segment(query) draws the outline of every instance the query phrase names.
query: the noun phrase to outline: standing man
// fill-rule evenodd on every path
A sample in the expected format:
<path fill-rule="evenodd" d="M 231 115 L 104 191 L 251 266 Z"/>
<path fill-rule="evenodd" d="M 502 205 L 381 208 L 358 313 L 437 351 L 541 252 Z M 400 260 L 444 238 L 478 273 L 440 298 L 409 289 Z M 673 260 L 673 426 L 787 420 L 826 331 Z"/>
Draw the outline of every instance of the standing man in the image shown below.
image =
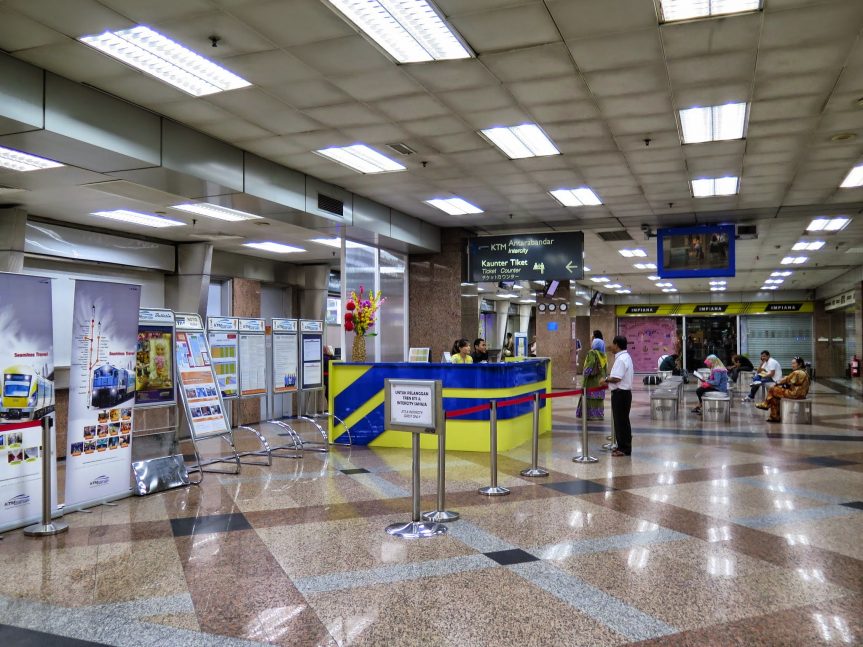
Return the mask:
<path fill-rule="evenodd" d="M 634 373 L 633 361 L 627 350 L 628 343 L 626 337 L 618 335 L 614 337 L 609 347 L 610 352 L 615 353 L 615 358 L 610 375 L 602 381 L 608 384 L 611 391 L 611 406 L 615 433 L 618 449 L 612 452 L 612 457 L 631 456 L 632 435 L 630 419 L 630 414 L 632 399 L 631 391 Z"/>
<path fill-rule="evenodd" d="M 482 338 L 478 338 L 474 340 L 472 356 L 473 363 L 487 363 L 489 360 L 489 356 L 486 341 Z"/>

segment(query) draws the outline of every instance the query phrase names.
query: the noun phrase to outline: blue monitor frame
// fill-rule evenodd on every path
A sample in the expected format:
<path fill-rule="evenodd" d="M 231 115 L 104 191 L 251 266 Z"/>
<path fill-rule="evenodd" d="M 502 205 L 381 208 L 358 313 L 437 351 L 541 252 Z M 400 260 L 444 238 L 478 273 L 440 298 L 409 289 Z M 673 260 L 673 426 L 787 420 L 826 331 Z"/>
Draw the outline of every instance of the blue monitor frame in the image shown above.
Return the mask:
<path fill-rule="evenodd" d="M 664 228 L 657 230 L 657 260 L 658 274 L 662 279 L 671 278 L 735 277 L 736 273 L 736 259 L 735 255 L 736 239 L 736 225 L 699 225 L 701 226 Z M 705 234 L 726 234 L 728 242 L 727 267 L 723 268 L 683 269 L 671 269 L 665 267 L 664 242 L 665 238 L 673 236 L 702 235 Z"/>

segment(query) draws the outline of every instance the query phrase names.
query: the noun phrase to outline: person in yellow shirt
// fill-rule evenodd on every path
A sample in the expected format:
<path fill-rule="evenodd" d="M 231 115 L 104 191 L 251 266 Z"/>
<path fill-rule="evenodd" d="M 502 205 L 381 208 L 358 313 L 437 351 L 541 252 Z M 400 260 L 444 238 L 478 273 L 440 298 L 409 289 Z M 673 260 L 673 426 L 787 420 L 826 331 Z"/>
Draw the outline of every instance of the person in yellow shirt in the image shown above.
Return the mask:
<path fill-rule="evenodd" d="M 451 353 L 451 363 L 458 364 L 473 364 L 473 359 L 470 354 L 470 342 L 466 339 L 463 338 L 456 341 L 453 346 Z"/>

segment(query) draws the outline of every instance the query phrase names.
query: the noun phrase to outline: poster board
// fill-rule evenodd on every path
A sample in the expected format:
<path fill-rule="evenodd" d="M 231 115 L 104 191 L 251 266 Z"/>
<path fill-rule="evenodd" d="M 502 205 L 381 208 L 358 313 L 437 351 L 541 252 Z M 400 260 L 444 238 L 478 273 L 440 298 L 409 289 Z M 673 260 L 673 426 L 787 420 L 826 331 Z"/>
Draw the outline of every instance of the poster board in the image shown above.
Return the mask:
<path fill-rule="evenodd" d="M 249 318 L 238 318 L 239 328 L 238 343 L 239 359 L 239 393 L 241 397 L 260 397 L 266 395 L 267 391 L 266 358 L 266 327 L 263 319 Z"/>
<path fill-rule="evenodd" d="M 55 405 L 52 300 L 51 278 L 0 273 L 0 393 L 0 532 L 38 521 L 41 517 L 42 471 L 46 465 L 42 444 L 42 419 L 53 416 Z M 56 510 L 56 458 L 52 455 L 47 462 L 52 476 L 52 511 Z"/>
<path fill-rule="evenodd" d="M 67 508 L 80 507 L 130 495 L 133 418 L 136 392 L 135 366 L 137 353 L 138 321 L 141 288 L 137 285 L 79 280 L 75 285 L 72 325 L 72 349 L 69 386 L 65 504 Z"/>
<path fill-rule="evenodd" d="M 428 363 L 430 355 L 430 348 L 415 348 L 413 347 L 409 349 L 409 354 L 408 363 Z"/>
<path fill-rule="evenodd" d="M 514 357 L 528 357 L 528 346 L 527 333 L 523 332 L 516 332 L 514 335 Z"/>
<path fill-rule="evenodd" d="M 444 417 L 442 403 L 442 381 L 436 380 L 385 379 L 385 426 L 386 430 L 406 431 L 416 433 L 437 433 L 444 423 Z"/>
<path fill-rule="evenodd" d="M 135 372 L 136 386 L 136 407 L 167 406 L 176 404 L 174 345 L 174 312 L 164 309 L 140 309 L 139 314 Z"/>
<path fill-rule="evenodd" d="M 272 319 L 272 353 L 273 391 L 278 394 L 295 392 L 298 388 L 298 381 L 299 367 L 297 342 L 298 338 L 298 321 L 294 319 Z"/>
<path fill-rule="evenodd" d="M 222 398 L 229 399 L 238 397 L 239 391 L 239 323 L 237 318 L 231 317 L 207 317 L 207 336 L 212 354 L 211 359 L 217 379 Z"/>
<path fill-rule="evenodd" d="M 197 440 L 230 432 L 225 413 L 224 405 L 211 358 L 210 350 L 200 317 L 196 314 L 186 314 L 176 313 L 176 355 L 178 383 L 191 434 Z"/>
<path fill-rule="evenodd" d="M 299 351 L 301 370 L 301 390 L 310 390 L 323 388 L 323 320 L 299 320 L 299 326 L 300 330 Z"/>

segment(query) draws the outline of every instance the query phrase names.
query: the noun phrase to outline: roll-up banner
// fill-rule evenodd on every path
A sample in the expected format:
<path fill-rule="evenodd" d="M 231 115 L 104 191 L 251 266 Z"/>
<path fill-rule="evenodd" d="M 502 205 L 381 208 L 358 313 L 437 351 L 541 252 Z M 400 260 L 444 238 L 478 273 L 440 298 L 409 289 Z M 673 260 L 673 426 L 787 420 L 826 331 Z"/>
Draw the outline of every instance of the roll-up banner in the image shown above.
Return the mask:
<path fill-rule="evenodd" d="M 42 450 L 41 418 L 53 415 L 55 403 L 54 392 L 53 335 L 51 289 L 50 278 L 0 273 L 0 366 L 2 381 L 0 385 L 0 532 L 38 521 L 41 517 L 42 472 L 46 458 Z M 53 483 L 51 509 L 56 511 L 56 456 L 52 454 L 48 461 Z"/>
<path fill-rule="evenodd" d="M 309 390 L 323 388 L 323 320 L 300 320 L 300 351 L 301 375 L 301 390 Z"/>
<path fill-rule="evenodd" d="M 267 391 L 266 358 L 266 327 L 263 319 L 239 318 L 239 337 L 240 397 L 258 397 L 266 395 Z"/>
<path fill-rule="evenodd" d="M 69 413 L 66 470 L 66 490 L 65 503 L 67 508 L 80 507 L 130 495 L 131 448 L 136 387 L 136 362 L 138 343 L 138 322 L 141 289 L 138 285 L 78 280 L 75 284 L 72 329 L 72 347 L 69 386 Z"/>
<path fill-rule="evenodd" d="M 211 351 L 199 316 L 195 314 L 184 314 L 176 313 L 176 358 L 181 396 L 184 403 L 191 433 L 196 440 L 229 432 L 230 428 L 225 417 L 224 405 L 214 371 L 215 366 L 211 360 Z"/>
<path fill-rule="evenodd" d="M 296 392 L 298 385 L 297 377 L 299 370 L 297 341 L 298 323 L 296 319 L 272 319 L 272 343 L 273 391 L 278 394 Z"/>
<path fill-rule="evenodd" d="M 238 337 L 239 323 L 237 318 L 231 317 L 207 317 L 207 336 L 212 354 L 213 369 L 217 378 L 222 398 L 227 399 L 237 398 L 239 391 L 239 384 Z"/>

